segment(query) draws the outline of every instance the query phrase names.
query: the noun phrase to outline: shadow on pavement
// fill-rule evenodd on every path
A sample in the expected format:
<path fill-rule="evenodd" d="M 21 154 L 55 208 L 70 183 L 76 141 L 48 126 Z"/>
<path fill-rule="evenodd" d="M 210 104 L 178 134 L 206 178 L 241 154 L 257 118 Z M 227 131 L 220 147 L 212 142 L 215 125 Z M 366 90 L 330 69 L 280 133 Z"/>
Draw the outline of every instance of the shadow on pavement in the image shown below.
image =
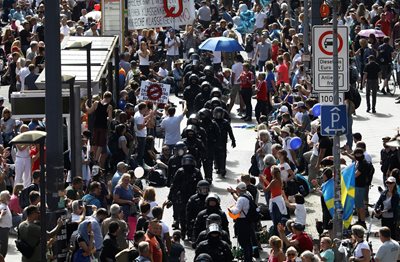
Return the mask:
<path fill-rule="evenodd" d="M 373 115 L 379 118 L 389 118 L 394 117 L 392 116 L 394 115 L 390 114 L 377 113 L 373 114 Z"/>
<path fill-rule="evenodd" d="M 353 120 L 356 121 L 367 121 L 371 118 L 367 117 L 366 117 L 358 115 L 353 115 Z"/>

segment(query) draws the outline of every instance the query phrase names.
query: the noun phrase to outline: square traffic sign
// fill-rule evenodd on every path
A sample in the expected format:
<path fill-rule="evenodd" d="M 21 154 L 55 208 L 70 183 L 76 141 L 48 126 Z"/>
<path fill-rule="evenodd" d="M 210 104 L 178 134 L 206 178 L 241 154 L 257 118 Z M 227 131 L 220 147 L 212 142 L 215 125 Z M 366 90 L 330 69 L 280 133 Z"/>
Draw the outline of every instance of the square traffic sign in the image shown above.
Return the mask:
<path fill-rule="evenodd" d="M 347 117 L 347 109 L 346 105 L 321 105 L 321 136 L 333 136 L 337 134 L 341 135 L 347 133 L 348 120 Z"/>
<path fill-rule="evenodd" d="M 313 72 L 313 89 L 317 92 L 332 92 L 333 90 L 333 31 L 331 26 L 313 26 L 313 54 L 312 58 Z M 343 92 L 348 91 L 349 86 L 348 81 L 349 83 L 349 64 L 348 59 L 349 53 L 348 48 L 348 30 L 347 26 L 338 26 L 338 38 L 337 36 L 338 44 L 338 81 L 339 91 Z"/>

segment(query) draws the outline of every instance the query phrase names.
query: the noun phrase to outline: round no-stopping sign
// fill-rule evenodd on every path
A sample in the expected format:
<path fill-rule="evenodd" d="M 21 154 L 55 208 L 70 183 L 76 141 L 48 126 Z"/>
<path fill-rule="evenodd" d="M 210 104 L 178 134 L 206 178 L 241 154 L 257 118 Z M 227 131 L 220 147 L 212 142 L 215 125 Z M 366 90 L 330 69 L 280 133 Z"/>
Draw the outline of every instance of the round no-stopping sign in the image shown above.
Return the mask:
<path fill-rule="evenodd" d="M 153 100 L 157 100 L 161 98 L 162 94 L 162 89 L 160 85 L 156 84 L 152 84 L 148 87 L 147 91 L 147 95 L 148 99 Z"/>
<path fill-rule="evenodd" d="M 324 55 L 332 56 L 333 54 L 333 31 L 327 31 L 323 33 L 322 33 L 318 40 L 318 47 L 322 53 L 326 54 Z M 339 34 L 337 34 L 339 43 L 338 44 L 338 52 L 340 52 L 342 50 L 344 42 L 342 36 Z M 329 50 L 328 47 L 331 47 Z"/>

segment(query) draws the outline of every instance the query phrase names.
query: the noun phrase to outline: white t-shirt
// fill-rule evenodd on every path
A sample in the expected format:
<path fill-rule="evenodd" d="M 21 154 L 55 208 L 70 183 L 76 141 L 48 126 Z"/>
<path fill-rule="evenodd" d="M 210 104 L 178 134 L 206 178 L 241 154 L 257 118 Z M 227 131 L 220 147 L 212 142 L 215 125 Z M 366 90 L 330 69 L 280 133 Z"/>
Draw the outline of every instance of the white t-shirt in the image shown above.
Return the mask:
<path fill-rule="evenodd" d="M 168 145 L 174 145 L 179 141 L 180 141 L 181 136 L 180 135 L 180 126 L 181 122 L 183 119 L 184 115 L 182 113 L 181 115 L 170 117 L 168 116 L 162 120 L 161 125 L 161 129 L 162 127 L 165 131 L 165 144 Z"/>
<path fill-rule="evenodd" d="M 318 151 L 319 153 L 318 147 L 317 145 L 319 141 L 319 137 L 317 133 L 314 133 L 311 139 L 311 141 L 313 144 L 312 154 L 316 156 L 318 156 Z"/>
<path fill-rule="evenodd" d="M 221 51 L 213 51 L 213 64 L 217 64 L 221 63 L 222 59 L 221 61 Z"/>
<path fill-rule="evenodd" d="M 400 253 L 400 247 L 398 242 L 391 240 L 388 241 L 384 242 L 381 247 L 380 246 L 375 256 L 376 259 L 379 259 L 380 262 L 388 262 L 397 261 Z"/>
<path fill-rule="evenodd" d="M 295 216 L 295 222 L 298 223 L 303 224 L 301 225 L 306 225 L 306 209 L 304 205 L 305 204 L 296 204 L 296 207 L 294 212 Z"/>
<path fill-rule="evenodd" d="M 179 37 L 175 36 L 175 39 L 170 39 L 172 38 L 168 37 L 165 39 L 165 44 L 167 47 L 167 51 L 166 55 L 169 56 L 178 56 L 179 54 L 179 48 L 176 44 L 175 46 L 175 40 L 178 43 L 180 43 L 180 41 Z"/>
<path fill-rule="evenodd" d="M 290 164 L 286 163 L 281 164 L 281 162 L 278 166 L 279 170 L 280 168 L 281 178 L 283 182 L 289 181 L 288 180 L 289 173 L 288 170 L 291 170 Z"/>
<path fill-rule="evenodd" d="M 141 125 L 144 124 L 145 120 L 144 121 L 144 117 L 139 111 L 135 113 L 134 118 L 134 126 L 135 132 L 137 137 L 146 137 L 147 132 L 147 128 L 145 126 L 143 129 L 139 130 L 137 127 L 137 125 Z"/>
<path fill-rule="evenodd" d="M 164 77 L 168 76 L 168 70 L 166 69 L 162 69 L 164 68 L 160 67 L 158 73 L 159 76 L 163 78 L 166 78 Z"/>
<path fill-rule="evenodd" d="M 297 112 L 295 115 L 295 119 L 301 124 L 302 124 L 302 119 L 303 113 L 301 112 Z"/>
<path fill-rule="evenodd" d="M 141 56 L 142 52 L 140 49 L 138 52 L 139 61 L 139 65 L 146 66 L 150 64 L 149 61 L 149 55 L 148 55 L 145 57 L 143 57 Z"/>
<path fill-rule="evenodd" d="M 368 243 L 365 241 L 358 243 L 354 251 L 354 255 L 356 258 L 360 258 L 363 257 L 362 250 L 362 249 L 366 249 L 370 250 Z"/>
<path fill-rule="evenodd" d="M 65 26 L 61 26 L 60 29 L 60 34 L 61 32 L 64 36 L 68 36 L 70 35 L 70 31 L 71 31 L 69 27 L 66 25 Z"/>
<path fill-rule="evenodd" d="M 290 161 L 294 163 L 294 160 L 291 153 L 290 152 L 291 148 L 290 143 L 291 139 L 290 137 L 286 137 L 285 139 L 284 137 L 283 149 L 287 152 L 287 156 Z"/>
<path fill-rule="evenodd" d="M 232 73 L 236 74 L 235 75 L 234 84 L 240 84 L 239 80 L 240 76 L 240 75 L 243 71 L 243 64 L 241 62 L 237 62 L 232 65 Z"/>
<path fill-rule="evenodd" d="M 19 74 L 21 85 L 21 91 L 24 91 L 25 89 L 25 79 L 30 73 L 29 69 L 28 67 L 24 67 L 20 70 Z"/>
<path fill-rule="evenodd" d="M 264 22 L 266 18 L 267 20 L 267 15 L 263 12 L 259 12 L 261 13 L 255 13 L 255 27 L 256 29 L 260 29 L 264 28 Z"/>
<path fill-rule="evenodd" d="M 1 203 L 0 206 L 0 211 L 5 210 L 6 210 L 6 214 L 4 215 L 3 216 L 0 221 L 0 227 L 3 228 L 11 228 L 12 226 L 12 215 L 10 210 L 7 204 Z"/>

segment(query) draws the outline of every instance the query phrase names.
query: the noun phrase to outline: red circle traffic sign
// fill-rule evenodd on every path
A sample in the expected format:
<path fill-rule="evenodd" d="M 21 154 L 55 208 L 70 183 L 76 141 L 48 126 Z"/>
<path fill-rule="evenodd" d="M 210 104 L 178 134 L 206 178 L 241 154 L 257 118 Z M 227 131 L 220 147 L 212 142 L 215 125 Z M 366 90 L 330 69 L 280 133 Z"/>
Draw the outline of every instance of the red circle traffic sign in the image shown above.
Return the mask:
<path fill-rule="evenodd" d="M 157 100 L 161 98 L 162 94 L 162 88 L 157 84 L 152 84 L 148 87 L 147 92 L 147 97 L 151 100 Z"/>
<path fill-rule="evenodd" d="M 327 31 L 322 34 L 321 35 L 318 40 L 318 46 L 321 52 L 325 54 L 330 56 L 333 55 L 333 52 L 327 50 L 326 47 L 328 45 L 327 38 L 324 42 L 323 40 L 327 35 L 331 35 L 333 36 L 333 31 Z M 342 50 L 343 46 L 343 40 L 340 34 L 337 34 L 339 42 L 338 47 L 338 52 L 340 52 Z M 332 44 L 333 46 L 333 41 Z M 331 38 L 333 39 L 333 37 Z M 330 43 L 329 45 L 331 45 Z"/>

